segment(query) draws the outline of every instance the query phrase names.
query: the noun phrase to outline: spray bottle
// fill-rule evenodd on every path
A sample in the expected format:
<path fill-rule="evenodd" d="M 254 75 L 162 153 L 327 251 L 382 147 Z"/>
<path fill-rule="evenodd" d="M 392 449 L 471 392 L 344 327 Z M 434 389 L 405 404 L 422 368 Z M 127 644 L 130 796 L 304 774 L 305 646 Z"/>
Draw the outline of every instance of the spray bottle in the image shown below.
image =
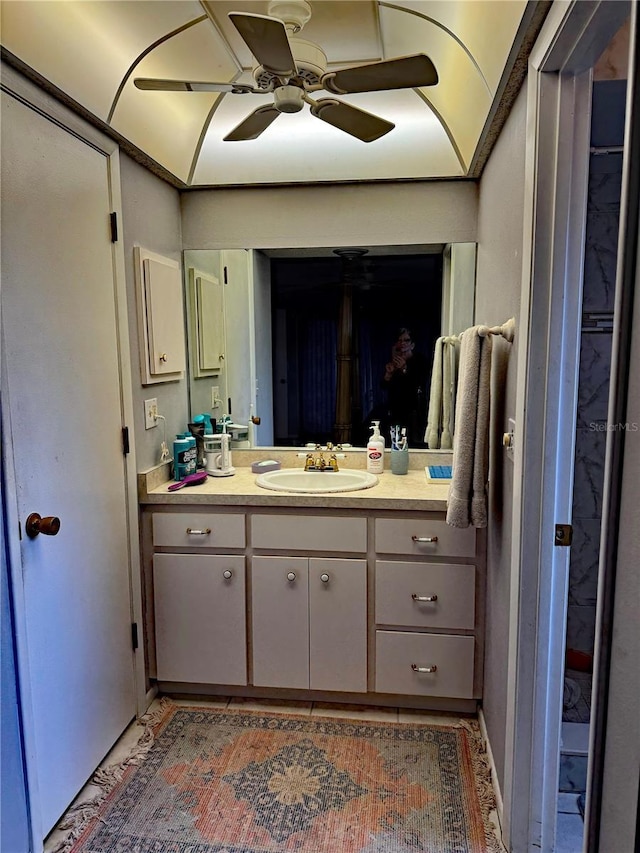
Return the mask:
<path fill-rule="evenodd" d="M 367 448 L 367 471 L 371 473 L 378 474 L 382 473 L 384 469 L 384 451 L 385 445 L 384 438 L 381 436 L 379 428 L 380 421 L 373 421 L 371 426 L 372 434 L 368 441 Z"/>

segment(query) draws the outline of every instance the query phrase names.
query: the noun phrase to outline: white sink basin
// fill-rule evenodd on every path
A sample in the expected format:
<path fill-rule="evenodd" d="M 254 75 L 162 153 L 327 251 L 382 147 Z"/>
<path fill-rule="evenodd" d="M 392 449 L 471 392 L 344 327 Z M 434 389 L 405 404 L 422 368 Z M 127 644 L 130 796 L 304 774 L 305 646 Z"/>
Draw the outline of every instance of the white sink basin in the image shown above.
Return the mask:
<path fill-rule="evenodd" d="M 256 484 L 264 489 L 297 493 L 331 493 L 360 490 L 370 488 L 378 483 L 378 479 L 375 475 L 365 471 L 355 470 L 323 471 L 305 471 L 301 469 L 283 469 L 262 474 L 257 477 Z"/>

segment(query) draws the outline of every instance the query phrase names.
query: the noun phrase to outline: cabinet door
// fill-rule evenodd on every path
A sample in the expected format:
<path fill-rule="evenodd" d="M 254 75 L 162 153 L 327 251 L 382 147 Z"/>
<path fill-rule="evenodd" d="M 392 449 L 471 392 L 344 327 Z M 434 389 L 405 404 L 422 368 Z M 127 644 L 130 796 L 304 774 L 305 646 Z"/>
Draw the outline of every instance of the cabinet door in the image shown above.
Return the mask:
<path fill-rule="evenodd" d="M 193 370 L 196 377 L 210 376 L 220 373 L 225 357 L 225 340 L 223 288 L 219 280 L 212 276 L 191 268 L 189 272 L 190 326 L 191 339 L 193 343 Z"/>
<path fill-rule="evenodd" d="M 367 577 L 365 560 L 310 558 L 309 563 L 309 635 L 310 689 L 361 692 L 367 691 Z"/>
<path fill-rule="evenodd" d="M 172 554 L 155 554 L 154 559 L 154 586 L 157 674 L 158 680 L 182 682 L 247 685 L 246 663 L 245 577 L 244 557 Z"/>
<path fill-rule="evenodd" d="M 254 557 L 252 563 L 252 602 L 253 684 L 257 686 L 283 687 L 308 689 L 309 685 L 308 558 L 270 557 Z"/>

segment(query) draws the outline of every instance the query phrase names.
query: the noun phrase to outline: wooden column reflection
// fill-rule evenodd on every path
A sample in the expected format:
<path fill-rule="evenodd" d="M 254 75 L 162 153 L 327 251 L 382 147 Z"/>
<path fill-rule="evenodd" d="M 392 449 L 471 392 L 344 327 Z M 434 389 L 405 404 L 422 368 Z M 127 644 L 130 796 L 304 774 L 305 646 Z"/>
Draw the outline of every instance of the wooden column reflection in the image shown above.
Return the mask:
<path fill-rule="evenodd" d="M 353 287 L 350 281 L 343 280 L 341 287 L 341 300 L 338 320 L 337 343 L 337 357 L 336 398 L 335 420 L 333 433 L 335 443 L 345 443 L 351 441 L 352 363 L 353 313 Z"/>

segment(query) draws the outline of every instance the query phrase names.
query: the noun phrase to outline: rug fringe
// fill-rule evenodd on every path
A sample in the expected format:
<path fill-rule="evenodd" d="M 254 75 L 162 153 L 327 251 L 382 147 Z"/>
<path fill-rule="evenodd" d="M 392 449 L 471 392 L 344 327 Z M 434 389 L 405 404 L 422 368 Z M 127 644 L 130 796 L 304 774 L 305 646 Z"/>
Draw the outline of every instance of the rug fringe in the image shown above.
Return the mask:
<path fill-rule="evenodd" d="M 505 849 L 497 833 L 497 828 L 491 820 L 491 813 L 497 810 L 497 803 L 491 775 L 491 768 L 486 747 L 479 724 L 476 720 L 467 720 L 461 719 L 455 726 L 465 730 L 469 736 L 476 791 L 481 809 L 486 831 L 486 853 L 505 853 Z"/>
<path fill-rule="evenodd" d="M 65 832 L 65 836 L 50 853 L 68 853 L 90 824 L 97 816 L 102 805 L 116 785 L 121 781 L 128 768 L 142 763 L 153 745 L 157 727 L 174 708 L 174 704 L 168 697 L 162 697 L 154 709 L 139 718 L 136 724 L 143 727 L 143 732 L 127 756 L 120 763 L 98 768 L 87 784 L 93 785 L 101 789 L 95 797 L 71 806 L 55 828 L 56 832 Z"/>

